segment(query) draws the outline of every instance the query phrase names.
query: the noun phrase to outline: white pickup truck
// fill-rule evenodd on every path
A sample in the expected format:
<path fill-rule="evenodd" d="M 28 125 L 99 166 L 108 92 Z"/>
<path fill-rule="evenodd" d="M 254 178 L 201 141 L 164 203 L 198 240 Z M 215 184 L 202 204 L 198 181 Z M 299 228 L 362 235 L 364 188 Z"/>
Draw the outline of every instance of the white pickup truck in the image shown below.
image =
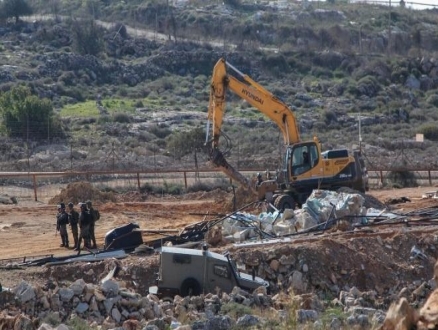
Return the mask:
<path fill-rule="evenodd" d="M 173 247 L 162 247 L 160 257 L 160 268 L 157 280 L 157 285 L 149 288 L 149 292 L 157 295 L 163 299 L 172 299 L 175 295 L 186 296 L 195 296 L 204 293 L 231 292 L 234 287 L 237 286 L 245 290 L 252 291 L 260 286 L 269 287 L 269 283 L 261 278 L 238 271 L 234 261 L 231 260 L 228 254 L 223 255 L 209 251 L 205 245 L 202 250 Z"/>

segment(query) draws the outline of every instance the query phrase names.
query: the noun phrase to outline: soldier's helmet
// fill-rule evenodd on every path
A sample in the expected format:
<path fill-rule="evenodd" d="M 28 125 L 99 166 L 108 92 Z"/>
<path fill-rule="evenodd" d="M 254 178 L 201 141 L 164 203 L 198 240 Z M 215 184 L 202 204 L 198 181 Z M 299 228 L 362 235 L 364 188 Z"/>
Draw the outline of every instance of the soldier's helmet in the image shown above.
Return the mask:
<path fill-rule="evenodd" d="M 90 207 L 92 206 L 92 204 L 91 200 L 87 200 L 86 203 L 87 206 Z"/>
<path fill-rule="evenodd" d="M 69 202 L 68 205 L 69 208 L 73 208 L 74 204 L 71 202 Z"/>
<path fill-rule="evenodd" d="M 60 203 L 60 207 L 61 209 L 65 209 L 65 204 L 64 203 Z"/>

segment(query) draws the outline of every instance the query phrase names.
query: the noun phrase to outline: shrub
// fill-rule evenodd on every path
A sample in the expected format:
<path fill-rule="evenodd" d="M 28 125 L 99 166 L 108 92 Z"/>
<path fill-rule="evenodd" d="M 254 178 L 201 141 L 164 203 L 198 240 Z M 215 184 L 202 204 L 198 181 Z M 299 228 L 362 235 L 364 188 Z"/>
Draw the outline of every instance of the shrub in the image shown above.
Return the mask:
<path fill-rule="evenodd" d="M 323 114 L 324 119 L 327 124 L 330 124 L 331 122 L 335 122 L 337 121 L 337 117 L 335 113 L 334 112 L 330 110 L 326 110 Z"/>
<path fill-rule="evenodd" d="M 67 325 L 68 325 L 70 329 L 77 330 L 87 330 L 92 329 L 87 323 L 84 319 L 82 319 L 79 317 L 75 317 L 69 320 L 68 319 Z"/>
<path fill-rule="evenodd" d="M 205 182 L 199 181 L 194 183 L 194 184 L 187 187 L 186 192 L 191 193 L 191 192 L 206 191 L 206 192 L 211 191 L 217 189 L 221 189 L 226 191 L 229 186 L 229 184 L 228 180 L 224 179 L 221 180 L 219 179 L 212 182 Z"/>
<path fill-rule="evenodd" d="M 155 126 L 151 126 L 149 129 L 149 132 L 153 134 L 158 138 L 160 138 L 162 139 L 166 137 L 172 133 L 170 129 L 169 128 L 156 125 Z"/>
<path fill-rule="evenodd" d="M 72 30 L 74 38 L 74 42 L 73 45 L 77 52 L 83 55 L 89 54 L 90 55 L 98 55 L 104 48 L 103 29 L 96 24 L 93 20 L 83 20 L 79 21 L 72 21 Z"/>
<path fill-rule="evenodd" d="M 174 183 L 169 183 L 165 181 L 163 184 L 163 186 L 159 186 L 153 185 L 149 183 L 143 184 L 140 189 L 142 193 L 163 194 L 178 195 L 182 194 L 183 190 L 183 189 L 182 185 Z"/>
<path fill-rule="evenodd" d="M 134 103 L 134 107 L 139 108 L 143 108 L 144 106 L 143 102 L 140 100 L 139 100 Z"/>
<path fill-rule="evenodd" d="M 438 95 L 434 94 L 428 97 L 426 101 L 427 103 L 436 107 L 438 107 Z"/>
<path fill-rule="evenodd" d="M 429 140 L 434 141 L 438 141 L 438 126 L 435 124 L 424 124 L 426 125 L 421 126 L 419 130 L 420 133 L 424 134 L 424 137 Z"/>
<path fill-rule="evenodd" d="M 140 132 L 137 138 L 140 142 L 149 142 L 153 140 L 155 136 L 152 134 L 148 132 Z"/>
<path fill-rule="evenodd" d="M 111 117 L 107 115 L 102 115 L 104 116 L 100 116 L 97 121 L 98 124 L 104 124 L 108 123 L 112 121 Z"/>
<path fill-rule="evenodd" d="M 75 85 L 76 81 L 76 77 L 74 73 L 75 72 L 69 71 L 62 73 L 60 77 L 59 76 L 59 81 L 63 82 L 65 86 L 71 86 Z"/>
<path fill-rule="evenodd" d="M 221 310 L 222 314 L 227 315 L 234 319 L 237 319 L 242 316 L 247 315 L 252 315 L 253 313 L 252 309 L 250 307 L 234 302 L 230 302 L 221 306 Z"/>
<path fill-rule="evenodd" d="M 387 177 L 387 179 L 390 183 L 390 185 L 394 188 L 415 187 L 419 186 L 418 185 L 415 176 L 413 172 L 403 171 L 405 172 L 390 172 Z"/>
<path fill-rule="evenodd" d="M 123 123 L 129 123 L 131 122 L 131 118 L 128 114 L 122 113 L 115 113 L 113 119 L 114 122 Z"/>

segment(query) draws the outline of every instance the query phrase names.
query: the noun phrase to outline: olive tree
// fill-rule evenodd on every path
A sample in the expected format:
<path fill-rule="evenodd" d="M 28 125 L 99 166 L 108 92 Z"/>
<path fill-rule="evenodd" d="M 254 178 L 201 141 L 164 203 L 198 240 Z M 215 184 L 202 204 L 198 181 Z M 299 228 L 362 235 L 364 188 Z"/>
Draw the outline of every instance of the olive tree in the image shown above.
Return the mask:
<path fill-rule="evenodd" d="M 3 0 L 0 4 L 0 8 L 1 16 L 4 18 L 14 17 L 16 22 L 18 22 L 20 17 L 20 16 L 24 16 L 31 15 L 33 12 L 32 8 L 26 0 Z"/>
<path fill-rule="evenodd" d="M 2 117 L 2 130 L 10 137 L 22 138 L 26 140 L 40 140 L 50 138 L 50 135 L 60 135 L 61 129 L 60 122 L 54 123 L 53 114 L 53 107 L 50 99 L 42 99 L 37 96 L 32 94 L 29 88 L 23 86 L 13 87 L 10 91 L 0 94 L 0 114 Z"/>
<path fill-rule="evenodd" d="M 205 136 L 205 131 L 201 128 L 195 128 L 188 131 L 179 131 L 171 134 L 167 139 L 167 148 L 170 153 L 173 154 L 176 159 L 180 159 L 184 156 L 194 152 L 195 156 L 204 146 Z"/>
<path fill-rule="evenodd" d="M 77 52 L 83 55 L 97 55 L 104 50 L 103 29 L 96 24 L 94 20 L 86 20 L 76 21 L 76 20 L 72 22 L 72 30 L 74 38 L 74 47 Z"/>

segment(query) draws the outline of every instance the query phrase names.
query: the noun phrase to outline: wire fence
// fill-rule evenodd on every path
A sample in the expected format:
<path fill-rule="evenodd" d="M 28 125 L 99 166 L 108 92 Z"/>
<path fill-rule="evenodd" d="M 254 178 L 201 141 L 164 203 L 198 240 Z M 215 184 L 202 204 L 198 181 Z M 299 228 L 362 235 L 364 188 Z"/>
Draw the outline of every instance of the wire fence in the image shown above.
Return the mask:
<path fill-rule="evenodd" d="M 170 192 L 176 195 L 185 193 L 192 187 L 198 186 L 198 189 L 218 187 L 225 189 L 238 185 L 217 169 L 207 170 L 185 169 L 187 170 L 163 170 L 139 172 L 116 171 L 84 172 L 0 172 L 0 196 L 13 196 L 22 201 L 35 201 L 47 203 L 71 183 L 83 181 L 88 182 L 95 188 L 101 191 L 114 191 L 118 193 L 125 193 L 133 191 L 152 191 L 156 197 L 165 197 Z M 438 184 L 438 171 L 417 171 L 412 169 L 408 171 L 400 169 L 369 170 L 369 181 L 371 190 L 386 187 L 402 186 L 403 182 L 396 182 L 390 174 L 399 172 L 410 173 L 409 178 L 410 182 L 417 186 L 434 186 Z M 240 172 L 249 178 L 254 178 L 258 172 L 264 172 L 260 169 L 245 169 Z"/>

